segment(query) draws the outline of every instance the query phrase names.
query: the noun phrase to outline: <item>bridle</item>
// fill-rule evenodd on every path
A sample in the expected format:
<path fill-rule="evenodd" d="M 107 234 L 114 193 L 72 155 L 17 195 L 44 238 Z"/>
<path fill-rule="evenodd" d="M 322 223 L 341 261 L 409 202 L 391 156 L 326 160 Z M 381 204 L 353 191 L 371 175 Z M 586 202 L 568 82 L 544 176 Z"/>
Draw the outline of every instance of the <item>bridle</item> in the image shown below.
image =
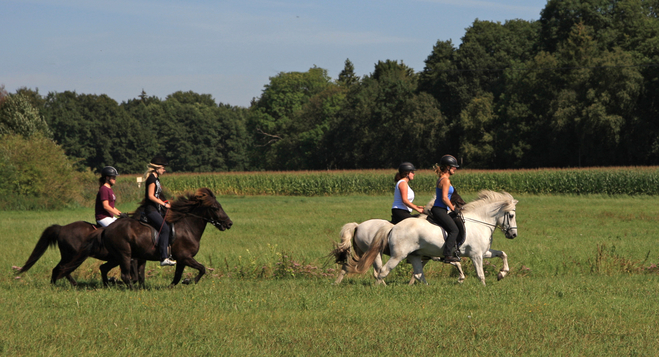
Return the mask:
<path fill-rule="evenodd" d="M 212 224 L 214 226 L 219 228 L 222 222 L 214 219 L 201 216 L 191 213 L 182 213 L 183 215 L 190 216 L 202 219 L 203 220 L 208 223 Z"/>
<path fill-rule="evenodd" d="M 518 228 L 515 226 L 511 226 L 510 220 L 511 214 L 508 212 L 506 212 L 502 226 L 500 228 L 503 233 L 507 236 L 508 236 L 510 231 Z M 486 225 L 492 227 L 496 229 L 496 228 L 498 224 L 497 223 L 493 224 L 468 217 L 464 217 L 464 214 L 463 217 L 464 219 L 469 221 Z M 511 210 L 514 212 L 515 210 L 516 209 Z"/>

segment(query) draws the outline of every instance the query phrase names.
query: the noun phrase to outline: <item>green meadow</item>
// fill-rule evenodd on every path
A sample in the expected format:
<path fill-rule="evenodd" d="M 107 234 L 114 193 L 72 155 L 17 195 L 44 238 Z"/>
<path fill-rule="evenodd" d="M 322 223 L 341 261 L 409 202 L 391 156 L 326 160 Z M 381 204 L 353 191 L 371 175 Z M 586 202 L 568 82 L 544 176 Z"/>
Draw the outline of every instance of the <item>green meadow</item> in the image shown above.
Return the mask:
<path fill-rule="evenodd" d="M 401 263 L 387 279 L 388 286 L 374 286 L 371 275 L 348 277 L 340 286 L 332 286 L 338 267 L 327 257 L 343 223 L 390 216 L 391 195 L 295 196 L 247 196 L 229 195 L 217 197 L 235 225 L 224 233 L 208 225 L 196 258 L 210 270 L 198 284 L 168 287 L 175 269 L 148 262 L 146 288 L 130 291 L 119 285 L 101 288 L 98 261 L 90 259 L 73 275 L 81 285 L 73 289 L 64 279 L 51 287 L 49 273 L 59 260 L 58 249 L 50 249 L 30 271 L 17 278 L 12 267 L 23 265 L 46 226 L 93 219 L 92 207 L 52 211 L 0 211 L 2 253 L 0 263 L 0 356 L 52 356 L 73 355 L 120 356 L 181 354 L 191 356 L 276 356 L 343 355 L 392 356 L 396 355 L 503 356 L 654 356 L 659 348 L 656 330 L 659 283 L 659 249 L 656 244 L 659 202 L 654 196 L 552 195 L 516 194 L 519 236 L 509 241 L 497 230 L 491 247 L 507 252 L 512 273 L 501 282 L 495 279 L 502 262 L 493 259 L 486 266 L 487 287 L 480 284 L 468 259 L 463 259 L 467 281 L 458 285 L 456 272 L 441 263 L 431 262 L 425 267 L 429 285 L 408 286 L 411 266 Z M 424 203 L 432 198 L 429 193 L 419 193 L 415 202 Z M 122 212 L 136 208 L 136 202 L 119 205 Z M 185 277 L 193 277 L 197 272 L 186 267 Z M 469 201 L 475 193 L 462 194 Z"/>

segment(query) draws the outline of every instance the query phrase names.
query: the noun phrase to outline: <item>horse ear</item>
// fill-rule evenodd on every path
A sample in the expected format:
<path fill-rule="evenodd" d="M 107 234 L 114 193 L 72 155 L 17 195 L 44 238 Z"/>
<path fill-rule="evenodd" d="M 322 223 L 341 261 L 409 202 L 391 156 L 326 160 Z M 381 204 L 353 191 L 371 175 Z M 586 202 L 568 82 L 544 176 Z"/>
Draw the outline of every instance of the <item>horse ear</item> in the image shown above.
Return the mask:
<path fill-rule="evenodd" d="M 513 200 L 514 205 L 515 205 L 520 201 L 517 200 Z"/>

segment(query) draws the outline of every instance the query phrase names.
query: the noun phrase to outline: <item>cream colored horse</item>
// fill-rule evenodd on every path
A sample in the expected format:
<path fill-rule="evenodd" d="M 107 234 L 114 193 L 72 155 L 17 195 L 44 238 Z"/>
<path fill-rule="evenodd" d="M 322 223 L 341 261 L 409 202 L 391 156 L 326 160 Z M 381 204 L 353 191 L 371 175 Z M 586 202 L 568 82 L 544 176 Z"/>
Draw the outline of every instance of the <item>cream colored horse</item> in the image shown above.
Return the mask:
<path fill-rule="evenodd" d="M 422 219 L 407 219 L 394 226 L 387 234 L 381 229 L 372 240 L 369 250 L 359 259 L 352 259 L 349 270 L 362 275 L 387 246 L 391 257 L 376 275 L 377 283 L 383 283 L 386 276 L 405 258 L 412 264 L 414 272 L 414 278 L 426 284 L 427 282 L 423 273 L 424 257 L 437 257 L 443 255 L 443 247 L 446 233 L 442 228 Z M 506 192 L 499 193 L 485 190 L 479 193 L 478 199 L 466 205 L 463 210 L 466 230 L 466 239 L 459 249 L 461 256 L 466 256 L 471 259 L 479 279 L 485 286 L 485 278 L 483 268 L 483 258 L 500 257 L 504 263 L 498 275 L 499 280 L 504 278 L 509 271 L 506 252 L 490 249 L 494 231 L 497 226 L 501 228 L 507 238 L 512 239 L 517 236 L 516 217 L 515 206 L 519 202 Z M 465 275 L 461 274 L 460 281 L 464 279 Z"/>

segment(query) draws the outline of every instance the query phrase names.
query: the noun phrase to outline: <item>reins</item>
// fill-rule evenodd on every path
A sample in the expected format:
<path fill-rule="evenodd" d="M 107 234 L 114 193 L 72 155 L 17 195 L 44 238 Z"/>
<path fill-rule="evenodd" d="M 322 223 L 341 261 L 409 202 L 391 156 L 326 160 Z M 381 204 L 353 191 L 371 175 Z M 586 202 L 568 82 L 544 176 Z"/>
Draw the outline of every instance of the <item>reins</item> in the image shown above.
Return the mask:
<path fill-rule="evenodd" d="M 184 215 L 187 215 L 202 219 L 208 223 L 213 224 L 211 225 L 216 226 L 222 222 L 217 221 L 217 220 L 204 217 L 195 214 L 189 213 L 184 213 Z"/>
<path fill-rule="evenodd" d="M 511 230 L 513 229 L 517 229 L 516 225 L 515 227 L 514 227 L 510 225 L 510 217 L 507 213 L 504 218 L 504 223 L 500 228 L 503 233 L 506 234 Z M 493 224 L 475 219 L 468 217 L 463 216 L 464 219 L 469 221 L 482 224 L 496 229 L 497 225 L 497 223 Z M 507 228 L 505 227 L 507 224 Z M 514 208 L 513 211 L 515 211 Z"/>

